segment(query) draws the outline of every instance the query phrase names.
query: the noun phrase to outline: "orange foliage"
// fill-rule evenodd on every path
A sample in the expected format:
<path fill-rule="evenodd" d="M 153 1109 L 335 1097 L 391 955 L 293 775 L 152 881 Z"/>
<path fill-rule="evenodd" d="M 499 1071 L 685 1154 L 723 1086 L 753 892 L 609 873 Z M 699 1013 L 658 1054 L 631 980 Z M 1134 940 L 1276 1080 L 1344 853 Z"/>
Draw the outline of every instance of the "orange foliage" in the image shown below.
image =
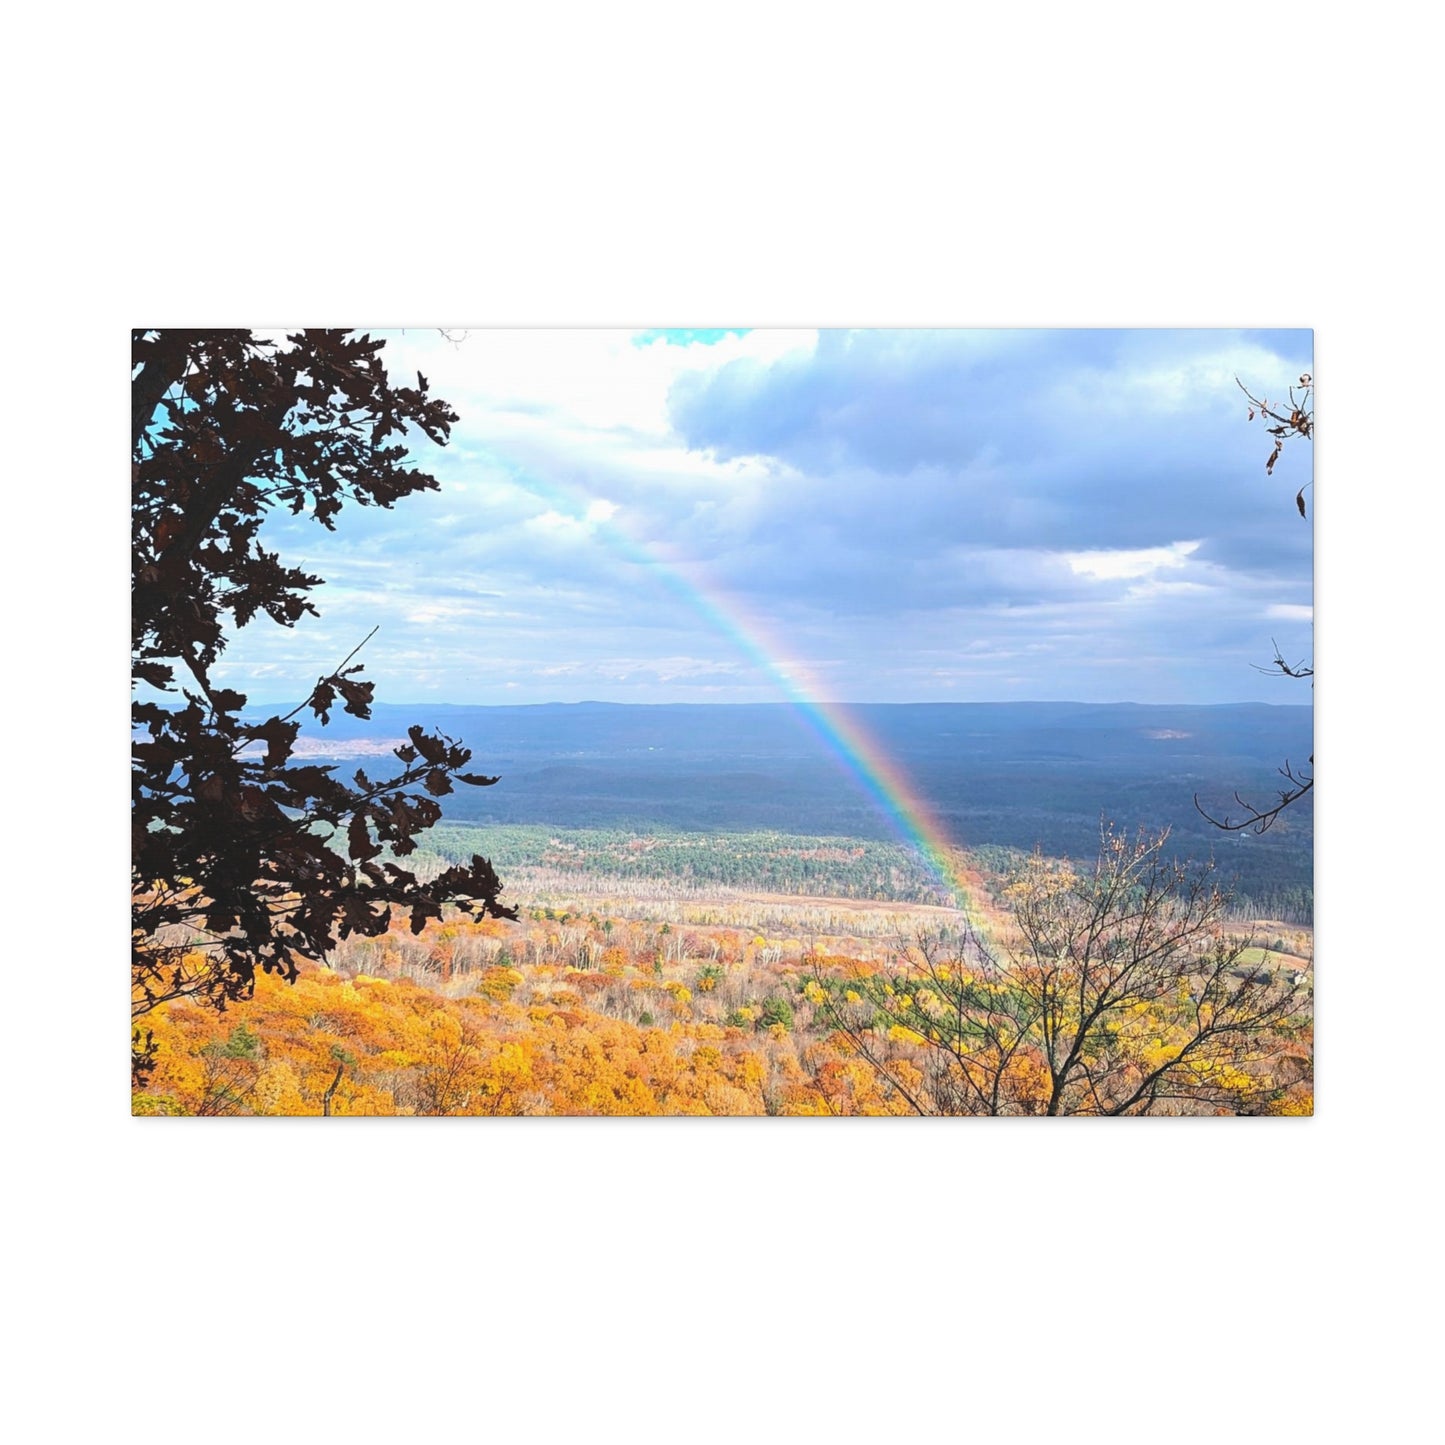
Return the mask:
<path fill-rule="evenodd" d="M 158 1063 L 145 1089 L 133 1095 L 136 1114 L 282 1115 L 755 1114 L 766 1112 L 765 1085 L 776 1066 L 758 1053 L 766 1037 L 692 1018 L 692 993 L 680 978 L 623 975 L 636 967 L 627 951 L 614 945 L 603 954 L 604 972 L 495 963 L 461 972 L 454 940 L 497 935 L 491 922 L 429 930 L 418 942 L 390 935 L 366 955 L 370 967 L 388 969 L 387 976 L 312 970 L 290 985 L 269 976 L 258 977 L 255 995 L 222 1013 L 180 1001 L 154 1011 L 148 1021 L 158 1045 Z"/>
<path fill-rule="evenodd" d="M 539 918 L 515 924 L 450 920 L 413 937 L 404 928 L 339 949 L 335 971 L 311 969 L 289 985 L 269 975 L 258 976 L 254 996 L 219 1012 L 180 999 L 146 1016 L 158 1050 L 155 1070 L 132 1101 L 135 1114 L 242 1115 L 890 1115 L 908 1113 L 926 1062 L 919 1035 L 902 1026 L 878 1036 L 884 1067 L 830 1018 L 818 979 L 845 980 L 844 1008 L 862 1008 L 862 995 L 885 981 L 879 962 L 820 950 L 809 954 L 739 934 L 721 934 L 718 950 L 696 939 L 659 965 L 655 933 L 643 927 L 614 926 L 607 946 L 589 954 L 559 950 L 556 921 Z M 1047 1093 L 1047 1070 L 1036 1049 L 1018 1048 L 1002 1082 L 1013 1112 L 1038 1112 Z M 1311 1106 L 1308 1039 L 1281 1066 L 1295 1070 L 1275 1112 L 1308 1113 Z M 765 1001 L 790 1000 L 795 1026 L 765 1021 Z M 927 990 L 917 990 L 909 1008 L 925 1017 L 931 1005 Z"/>

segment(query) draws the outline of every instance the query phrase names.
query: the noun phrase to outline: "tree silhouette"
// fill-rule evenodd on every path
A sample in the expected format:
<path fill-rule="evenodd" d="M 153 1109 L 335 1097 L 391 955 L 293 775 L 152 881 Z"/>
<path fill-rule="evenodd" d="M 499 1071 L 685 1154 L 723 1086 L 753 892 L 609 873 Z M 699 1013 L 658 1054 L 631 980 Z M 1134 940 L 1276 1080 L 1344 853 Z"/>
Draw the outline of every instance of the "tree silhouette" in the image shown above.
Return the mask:
<path fill-rule="evenodd" d="M 390 777 L 338 779 L 335 767 L 291 762 L 303 710 L 325 723 L 338 703 L 353 716 L 369 718 L 373 687 L 347 657 L 290 714 L 243 722 L 245 695 L 211 681 L 228 632 L 262 615 L 288 628 L 314 609 L 308 593 L 323 580 L 286 565 L 260 542 L 261 524 L 276 507 L 310 516 L 330 530 L 344 503 L 389 507 L 410 493 L 437 488 L 435 478 L 410 466 L 405 442 L 413 432 L 444 445 L 456 416 L 418 374 L 416 387 L 393 385 L 379 359 L 385 342 L 342 330 L 307 330 L 273 341 L 244 330 L 146 330 L 132 335 L 133 1014 L 138 1017 L 170 999 L 193 996 L 221 1006 L 250 994 L 258 968 L 293 980 L 301 960 L 321 961 L 340 937 L 381 934 L 399 909 L 415 933 L 450 904 L 470 914 L 513 918 L 492 865 L 479 855 L 425 883 L 398 862 L 442 813 L 437 801 L 459 783 L 488 787 L 496 778 L 465 771 L 472 754 L 456 740 L 412 726 Z M 133 1067 L 142 1077 L 154 1061 L 154 1048 L 138 1027 L 133 1038 Z"/>
<path fill-rule="evenodd" d="M 1313 441 L 1313 376 L 1305 372 L 1289 390 L 1288 404 L 1275 405 L 1256 397 L 1236 377 L 1236 383 L 1249 402 L 1249 419 L 1267 422 L 1266 433 L 1273 439 L 1271 451 L 1266 461 L 1266 475 L 1271 475 L 1287 440 L 1298 439 Z M 1195 807 L 1208 822 L 1225 831 L 1251 831 L 1259 835 L 1268 830 L 1284 810 L 1313 789 L 1313 755 L 1309 756 L 1307 770 L 1287 761 L 1277 770 L 1285 782 L 1270 805 L 1262 807 L 1234 792 L 1233 799 L 1241 813 L 1217 816 L 1205 809 L 1195 794 Z M 1258 670 L 1297 679 L 1313 678 L 1314 668 L 1307 662 L 1288 663 L 1276 644 L 1272 664 Z M 1305 492 L 1310 485 L 1307 481 L 1295 495 L 1295 505 L 1301 519 L 1308 519 Z"/>
<path fill-rule="evenodd" d="M 862 965 L 812 979 L 821 1016 L 896 1095 L 917 1113 L 928 1115 L 1135 1115 L 1155 1113 L 1268 1113 L 1307 1072 L 1310 991 L 1303 975 L 1251 961 L 1261 953 L 1222 927 L 1230 898 L 1216 883 L 1213 863 L 1194 869 L 1166 856 L 1167 832 L 1128 837 L 1105 826 L 1094 866 L 1084 869 L 1036 854 L 1014 875 L 1007 892 L 1009 926 L 991 943 L 966 924 L 960 934 L 921 933 L 882 970 Z"/>

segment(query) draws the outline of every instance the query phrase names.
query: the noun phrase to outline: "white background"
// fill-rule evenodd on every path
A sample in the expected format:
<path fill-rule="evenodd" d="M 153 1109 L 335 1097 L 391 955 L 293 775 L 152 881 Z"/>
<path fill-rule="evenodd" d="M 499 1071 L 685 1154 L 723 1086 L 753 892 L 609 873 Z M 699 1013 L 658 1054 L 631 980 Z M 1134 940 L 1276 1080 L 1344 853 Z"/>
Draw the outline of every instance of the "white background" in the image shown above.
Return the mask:
<path fill-rule="evenodd" d="M 1438 80 L 1413 6 L 1379 3 L 1343 22 L 1298 6 L 655 5 L 450 6 L 28 9 L 11 18 L 6 120 L 11 143 L 6 573 L 11 649 L 6 727 L 9 914 L 6 1028 L 8 1406 L 20 1440 L 255 1440 L 960 1438 L 1229 1441 L 1420 1436 L 1438 1297 L 1436 925 L 1432 578 L 1437 542 Z M 127 327 L 136 324 L 350 324 L 1300 325 L 1317 327 L 1319 1115 L 1313 1120 L 1089 1125 L 602 1121 L 169 1123 L 128 1118 L 123 1014 Z"/>

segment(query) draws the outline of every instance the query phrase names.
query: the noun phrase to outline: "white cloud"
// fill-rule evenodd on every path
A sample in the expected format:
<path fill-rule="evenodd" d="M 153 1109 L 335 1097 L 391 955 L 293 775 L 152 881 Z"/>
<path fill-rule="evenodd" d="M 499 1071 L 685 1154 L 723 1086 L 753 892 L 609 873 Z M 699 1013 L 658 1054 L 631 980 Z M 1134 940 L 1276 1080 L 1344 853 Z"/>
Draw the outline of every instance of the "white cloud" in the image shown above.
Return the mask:
<path fill-rule="evenodd" d="M 1062 554 L 1075 574 L 1099 580 L 1115 580 L 1143 578 L 1159 571 L 1183 567 L 1202 543 L 1198 540 L 1176 542 L 1167 547 L 1136 549 L 1112 549 Z"/>
<path fill-rule="evenodd" d="M 584 525 L 579 519 L 561 514 L 553 509 L 549 509 L 529 519 L 523 524 L 526 528 L 546 532 L 565 533 L 571 531 L 581 531 Z"/>
<path fill-rule="evenodd" d="M 403 374 L 416 369 L 425 372 L 434 393 L 445 398 L 466 418 L 486 413 L 545 414 L 604 430 L 628 430 L 660 436 L 669 435 L 668 394 L 677 377 L 744 357 L 768 362 L 793 352 L 807 352 L 817 344 L 815 331 L 759 330 L 724 338 L 713 345 L 634 345 L 633 332 L 610 329 L 533 329 L 472 330 L 456 345 L 430 331 L 374 332 L 387 338 L 387 363 Z"/>

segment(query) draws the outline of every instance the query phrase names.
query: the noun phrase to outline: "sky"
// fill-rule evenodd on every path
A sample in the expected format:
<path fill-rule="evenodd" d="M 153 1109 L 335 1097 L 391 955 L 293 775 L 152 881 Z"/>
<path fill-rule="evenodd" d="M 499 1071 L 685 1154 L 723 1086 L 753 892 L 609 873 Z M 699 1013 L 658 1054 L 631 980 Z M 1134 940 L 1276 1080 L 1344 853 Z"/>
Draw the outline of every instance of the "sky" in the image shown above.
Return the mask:
<path fill-rule="evenodd" d="M 388 510 L 345 508 L 333 535 L 306 518 L 272 517 L 262 541 L 327 582 L 313 596 L 321 615 L 286 631 L 262 619 L 235 635 L 215 675 L 259 702 L 295 702 L 376 626 L 360 657 L 383 702 L 767 702 L 804 696 L 846 702 L 1038 700 L 1309 703 L 1301 685 L 1264 672 L 1277 647 L 1292 664 L 1311 658 L 1312 527 L 1295 512 L 1294 494 L 1311 476 L 1311 446 L 1295 440 L 1268 477 L 1269 441 L 1235 381 L 1275 402 L 1313 363 L 1310 331 L 1150 330 L 799 330 L 722 328 L 666 331 L 578 330 L 383 331 L 387 368 L 404 383 L 419 369 L 461 416 L 445 449 L 417 436 L 412 457 L 441 484 Z"/>

